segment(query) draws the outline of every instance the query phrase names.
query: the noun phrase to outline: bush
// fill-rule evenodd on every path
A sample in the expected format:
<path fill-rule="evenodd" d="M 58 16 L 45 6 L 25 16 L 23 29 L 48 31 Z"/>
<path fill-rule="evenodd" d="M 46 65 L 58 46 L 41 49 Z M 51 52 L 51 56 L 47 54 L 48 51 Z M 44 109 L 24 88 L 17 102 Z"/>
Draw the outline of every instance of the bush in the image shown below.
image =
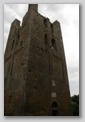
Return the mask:
<path fill-rule="evenodd" d="M 74 116 L 79 116 L 79 95 L 75 95 L 71 97 L 71 107 L 73 115 Z"/>

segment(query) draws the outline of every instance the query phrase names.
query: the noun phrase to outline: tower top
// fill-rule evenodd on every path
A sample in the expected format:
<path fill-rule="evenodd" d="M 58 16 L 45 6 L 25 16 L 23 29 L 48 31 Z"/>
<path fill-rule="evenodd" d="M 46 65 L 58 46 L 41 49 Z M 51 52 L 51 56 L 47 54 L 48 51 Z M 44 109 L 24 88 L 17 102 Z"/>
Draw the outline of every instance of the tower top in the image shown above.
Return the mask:
<path fill-rule="evenodd" d="M 38 10 L 38 4 L 29 4 L 29 10 L 34 10 L 36 13 Z"/>

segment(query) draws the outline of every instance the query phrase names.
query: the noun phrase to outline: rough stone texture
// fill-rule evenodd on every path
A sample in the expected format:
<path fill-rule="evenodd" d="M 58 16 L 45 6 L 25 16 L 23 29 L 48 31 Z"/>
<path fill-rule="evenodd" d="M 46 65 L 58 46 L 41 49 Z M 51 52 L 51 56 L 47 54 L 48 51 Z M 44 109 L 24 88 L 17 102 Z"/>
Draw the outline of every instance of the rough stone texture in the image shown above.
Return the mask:
<path fill-rule="evenodd" d="M 56 21 L 53 23 L 50 22 L 49 19 L 44 17 L 38 13 L 37 8 L 38 10 L 38 5 L 36 4 L 29 4 L 29 9 L 23 19 L 22 26 L 20 26 L 20 21 L 16 19 L 15 19 L 11 25 L 9 36 L 7 44 L 5 53 L 4 66 L 5 70 L 4 85 L 4 115 L 7 116 L 15 116 L 13 115 L 21 116 L 19 115 L 29 116 L 33 115 L 34 116 L 49 116 L 53 115 L 53 110 L 55 114 L 56 109 L 57 111 L 59 116 L 66 116 L 70 115 L 70 96 L 68 80 L 66 64 L 64 50 L 61 31 L 60 22 Z M 52 106 L 53 101 L 57 104 L 57 108 L 56 105 L 52 107 Z M 53 97 L 51 96 L 53 92 L 57 96 Z M 53 81 L 55 85 L 51 85 Z"/>

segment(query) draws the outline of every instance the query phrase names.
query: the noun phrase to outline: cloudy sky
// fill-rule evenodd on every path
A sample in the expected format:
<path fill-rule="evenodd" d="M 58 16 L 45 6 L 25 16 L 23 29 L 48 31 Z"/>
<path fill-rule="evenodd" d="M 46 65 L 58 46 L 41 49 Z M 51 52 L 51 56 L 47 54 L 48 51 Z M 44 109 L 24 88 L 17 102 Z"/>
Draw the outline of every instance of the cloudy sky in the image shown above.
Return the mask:
<path fill-rule="evenodd" d="M 79 5 L 77 4 L 39 4 L 38 8 L 38 12 L 44 16 L 49 18 L 51 22 L 55 22 L 53 21 L 58 20 L 61 24 L 62 33 L 64 45 L 66 58 L 67 65 L 68 71 L 69 82 L 71 95 L 78 94 L 79 94 Z M 24 16 L 28 9 L 28 5 L 26 4 L 4 4 L 4 51 L 5 49 L 7 40 L 10 27 L 12 21 L 16 18 L 22 21 L 23 16 Z"/>

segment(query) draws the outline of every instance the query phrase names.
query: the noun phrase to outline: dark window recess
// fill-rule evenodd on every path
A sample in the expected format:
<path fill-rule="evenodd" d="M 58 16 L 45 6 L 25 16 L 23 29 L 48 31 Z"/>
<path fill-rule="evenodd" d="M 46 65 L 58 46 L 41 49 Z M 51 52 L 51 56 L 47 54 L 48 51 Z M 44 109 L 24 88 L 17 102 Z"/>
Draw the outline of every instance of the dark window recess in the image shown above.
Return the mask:
<path fill-rule="evenodd" d="M 16 42 L 16 44 L 17 46 L 19 41 L 20 35 L 19 34 L 18 34 Z"/>
<path fill-rule="evenodd" d="M 20 37 L 20 36 L 18 33 L 18 41 Z"/>
<path fill-rule="evenodd" d="M 46 28 L 47 26 L 47 22 L 45 17 L 44 19 L 44 24 Z"/>
<path fill-rule="evenodd" d="M 20 34 L 17 35 L 16 45 L 18 45 L 18 43 L 20 38 Z"/>
<path fill-rule="evenodd" d="M 53 24 L 51 24 L 51 29 L 53 33 Z"/>
<path fill-rule="evenodd" d="M 47 35 L 45 33 L 45 43 L 47 46 Z"/>
<path fill-rule="evenodd" d="M 13 66 L 11 66 L 10 76 L 11 75 L 12 75 Z"/>
<path fill-rule="evenodd" d="M 56 48 L 56 43 L 55 39 L 52 38 L 52 49 L 58 50 Z"/>
<path fill-rule="evenodd" d="M 29 72 L 31 72 L 31 69 L 29 69 Z"/>
<path fill-rule="evenodd" d="M 14 41 L 16 40 L 13 40 L 12 44 L 12 48 L 10 49 L 13 49 L 14 45 Z"/>
<path fill-rule="evenodd" d="M 41 48 L 42 53 L 43 51 L 43 49 Z"/>

